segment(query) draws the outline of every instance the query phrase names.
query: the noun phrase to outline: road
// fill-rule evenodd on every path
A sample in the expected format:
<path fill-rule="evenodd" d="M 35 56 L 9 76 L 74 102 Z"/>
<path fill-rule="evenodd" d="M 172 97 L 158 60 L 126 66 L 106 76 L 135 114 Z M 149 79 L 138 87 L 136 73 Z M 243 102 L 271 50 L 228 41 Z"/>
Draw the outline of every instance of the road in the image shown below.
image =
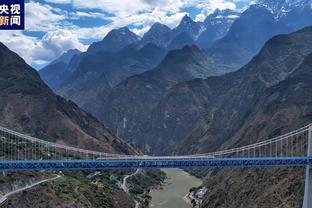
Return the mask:
<path fill-rule="evenodd" d="M 43 183 L 55 180 L 61 177 L 62 176 L 58 175 L 55 177 L 39 181 L 32 184 L 16 190 L 10 192 L 2 196 L 1 195 L 0 201 L 0 205 L 4 202 L 6 201 L 9 196 L 23 191 L 31 188 Z"/>

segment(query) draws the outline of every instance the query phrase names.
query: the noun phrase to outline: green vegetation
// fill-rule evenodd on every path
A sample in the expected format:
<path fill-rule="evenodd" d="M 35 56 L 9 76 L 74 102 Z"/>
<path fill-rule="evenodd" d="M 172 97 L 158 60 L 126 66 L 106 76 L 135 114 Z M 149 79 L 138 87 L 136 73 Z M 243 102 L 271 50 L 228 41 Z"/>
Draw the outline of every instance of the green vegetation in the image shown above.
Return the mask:
<path fill-rule="evenodd" d="M 164 181 L 166 177 L 165 173 L 159 170 L 144 170 L 138 174 L 128 179 L 129 189 L 130 194 L 136 196 L 137 199 L 143 207 L 143 208 L 147 208 L 151 199 L 151 196 L 149 195 L 150 189 L 151 188 L 161 185 Z"/>
<path fill-rule="evenodd" d="M 113 189 L 113 185 L 106 176 L 109 175 L 104 173 L 98 175 L 91 179 L 88 179 L 86 173 L 81 172 L 75 173 L 70 172 L 66 172 L 63 177 L 59 180 L 49 184 L 47 188 L 48 192 L 52 193 L 63 199 L 68 203 L 73 202 L 86 206 L 87 201 L 91 203 L 96 207 L 101 207 L 106 208 L 113 207 L 108 196 L 112 193 Z"/>

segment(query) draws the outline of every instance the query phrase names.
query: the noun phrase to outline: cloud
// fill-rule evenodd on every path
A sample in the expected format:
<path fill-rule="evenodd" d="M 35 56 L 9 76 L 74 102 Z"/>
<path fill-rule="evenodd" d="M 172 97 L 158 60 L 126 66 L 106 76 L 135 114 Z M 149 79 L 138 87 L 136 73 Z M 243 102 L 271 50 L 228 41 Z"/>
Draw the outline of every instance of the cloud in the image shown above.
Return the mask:
<path fill-rule="evenodd" d="M 46 33 L 34 49 L 34 57 L 35 61 L 49 61 L 56 58 L 57 57 L 61 54 L 70 49 L 78 49 L 82 51 L 86 51 L 86 46 L 80 43 L 80 42 L 77 36 L 71 32 L 66 30 L 58 30 L 54 31 L 51 31 Z"/>
<path fill-rule="evenodd" d="M 232 1 L 234 0 L 182 0 L 184 3 L 184 7 L 193 6 L 198 7 L 196 8 L 200 9 L 207 14 L 211 13 L 215 10 L 218 9 L 222 10 L 226 9 L 230 9 L 235 10 L 236 8 L 236 4 Z"/>
<path fill-rule="evenodd" d="M 48 31 L 56 28 L 62 26 L 58 23 L 60 23 L 60 21 L 65 19 L 66 17 L 65 15 L 57 13 L 52 7 L 46 4 L 39 4 L 41 3 L 31 1 L 31 2 L 25 4 L 26 17 L 26 21 L 25 26 L 27 30 L 34 31 Z"/>
<path fill-rule="evenodd" d="M 44 33 L 43 37 L 33 37 L 21 32 L 14 32 L 0 31 L 1 40 L 25 59 L 29 63 L 43 63 L 52 60 L 68 49 L 76 48 L 84 51 L 86 47 L 83 43 L 92 40 L 101 40 L 110 30 L 126 26 L 130 26 L 135 33 L 141 36 L 157 21 L 172 28 L 176 27 L 186 13 L 188 7 L 196 7 L 200 12 L 196 14 L 196 21 L 203 21 L 206 15 L 212 12 L 217 8 L 222 9 L 230 8 L 235 9 L 236 5 L 248 4 L 249 0 L 149 0 L 51 0 L 30 0 L 26 5 L 26 27 L 28 31 L 38 31 Z M 76 22 L 89 21 L 88 18 L 98 18 L 106 20 L 106 25 L 90 27 L 86 26 L 80 26 Z M 71 4 L 69 8 L 66 4 Z"/>
<path fill-rule="evenodd" d="M 15 52 L 23 58 L 24 58 L 29 65 L 32 61 L 32 57 L 33 55 L 32 50 L 35 48 L 37 39 L 32 37 L 23 35 L 24 34 L 20 31 L 1 31 L 0 35 L 0 39 L 2 43 L 3 43 L 11 50 Z"/>
<path fill-rule="evenodd" d="M 168 26 L 172 28 L 177 26 L 186 12 L 180 12 L 180 6 L 176 4 L 177 0 L 165 0 L 166 4 L 161 6 L 155 3 L 150 4 L 144 0 L 140 0 L 136 2 L 142 5 L 137 5 L 137 11 L 140 11 L 133 14 L 133 10 L 127 12 L 122 8 L 118 8 L 119 3 L 113 2 L 111 0 L 110 8 L 101 8 L 107 12 L 111 12 L 117 10 L 121 10 L 112 16 L 108 16 L 105 18 L 111 22 L 107 25 L 91 28 L 82 28 L 78 27 L 70 29 L 74 34 L 77 34 L 80 39 L 85 39 L 90 38 L 97 39 L 101 39 L 111 30 L 115 28 L 119 28 L 125 26 L 131 26 L 133 32 L 141 36 L 156 22 L 159 22 Z M 107 1 L 102 1 L 97 3 L 101 5 L 106 5 Z M 89 5 L 84 4 L 83 7 L 95 7 L 95 5 Z M 73 0 L 76 2 L 77 4 L 77 0 Z"/>
<path fill-rule="evenodd" d="M 71 3 L 71 0 L 45 0 L 46 2 L 58 4 L 67 4 Z"/>
<path fill-rule="evenodd" d="M 115 16 L 122 17 L 131 15 L 135 14 L 139 12 L 145 11 L 149 9 L 149 5 L 148 5 L 144 3 L 143 4 L 141 0 L 125 0 L 121 1 L 109 0 L 87 0 L 89 1 L 81 0 L 72 0 L 73 6 L 77 8 L 98 9 L 102 10 Z"/>
<path fill-rule="evenodd" d="M 70 18 L 73 19 L 80 19 L 81 17 L 96 18 L 105 19 L 108 17 L 105 14 L 97 12 L 86 12 L 79 11 L 75 12 L 68 13 L 70 14 Z"/>
<path fill-rule="evenodd" d="M 78 49 L 82 51 L 86 51 L 86 46 L 80 43 L 76 35 L 72 34 L 70 31 L 62 30 L 58 30 L 52 31 L 46 33 L 41 39 L 24 35 L 21 31 L 11 32 L 7 31 L 4 33 L 0 33 L 0 38 L 3 43 L 11 50 L 16 52 L 30 65 L 34 63 L 39 64 L 50 62 L 56 58 L 61 54 L 70 49 Z"/>
<path fill-rule="evenodd" d="M 205 20 L 206 16 L 203 14 L 200 14 L 196 15 L 195 21 L 199 22 L 203 22 Z"/>

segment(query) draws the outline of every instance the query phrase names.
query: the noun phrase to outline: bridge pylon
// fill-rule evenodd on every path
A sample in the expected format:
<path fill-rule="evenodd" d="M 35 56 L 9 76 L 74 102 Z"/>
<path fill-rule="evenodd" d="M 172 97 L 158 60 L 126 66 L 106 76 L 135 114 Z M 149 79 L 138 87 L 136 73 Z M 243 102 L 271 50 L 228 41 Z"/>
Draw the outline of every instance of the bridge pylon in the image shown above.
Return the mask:
<path fill-rule="evenodd" d="M 304 194 L 303 208 L 312 208 L 312 166 L 310 165 L 306 167 L 305 189 Z M 309 124 L 308 135 L 308 144 L 307 155 L 308 157 L 312 157 L 312 124 Z"/>

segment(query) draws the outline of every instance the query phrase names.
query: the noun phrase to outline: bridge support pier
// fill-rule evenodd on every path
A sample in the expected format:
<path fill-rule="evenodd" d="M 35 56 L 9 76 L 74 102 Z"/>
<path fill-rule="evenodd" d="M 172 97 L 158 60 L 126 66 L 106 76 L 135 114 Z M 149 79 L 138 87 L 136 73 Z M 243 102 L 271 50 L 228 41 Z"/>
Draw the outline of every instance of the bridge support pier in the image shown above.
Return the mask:
<path fill-rule="evenodd" d="M 306 169 L 305 187 L 304 195 L 303 208 L 312 208 L 312 168 L 311 166 L 307 166 Z M 308 147 L 307 156 L 310 157 L 312 156 L 312 124 L 309 125 L 308 136 Z"/>

